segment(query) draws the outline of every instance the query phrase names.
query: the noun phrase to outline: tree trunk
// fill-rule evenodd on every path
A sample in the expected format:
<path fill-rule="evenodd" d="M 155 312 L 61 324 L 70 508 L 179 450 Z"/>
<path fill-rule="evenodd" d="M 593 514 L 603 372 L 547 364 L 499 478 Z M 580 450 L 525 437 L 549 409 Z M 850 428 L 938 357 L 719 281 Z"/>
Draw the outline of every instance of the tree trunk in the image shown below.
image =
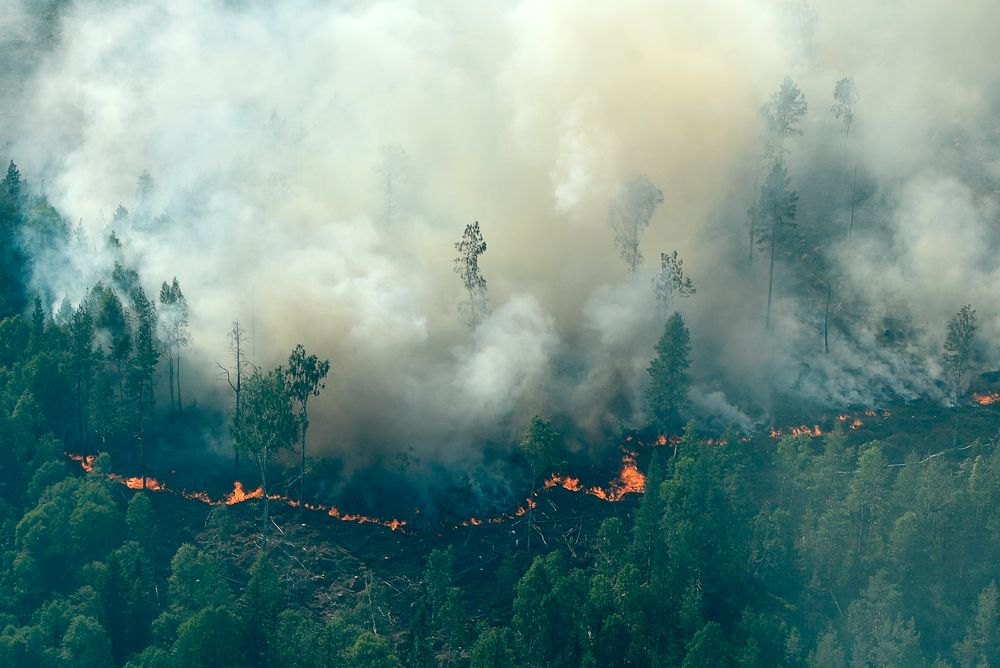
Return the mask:
<path fill-rule="evenodd" d="M 766 331 L 770 329 L 770 317 L 772 300 L 774 267 L 777 238 L 777 224 L 775 223 L 772 227 L 769 271 L 769 278 L 765 326 Z"/>
<path fill-rule="evenodd" d="M 303 401 L 303 413 L 300 434 L 301 461 L 300 466 L 299 504 L 304 504 L 304 486 L 306 459 L 306 432 L 308 423 L 307 414 L 307 406 L 308 398 Z"/>
<path fill-rule="evenodd" d="M 850 205 L 850 213 L 849 226 L 848 243 L 850 244 L 853 234 L 853 229 L 855 214 L 855 199 L 856 187 L 857 165 L 853 172 Z"/>
<path fill-rule="evenodd" d="M 181 364 L 180 345 L 177 343 L 176 356 L 176 372 L 177 394 L 177 410 L 182 411 L 181 392 L 181 383 L 180 378 Z"/>
<path fill-rule="evenodd" d="M 824 339 L 825 353 L 829 353 L 828 329 L 830 306 L 832 294 L 832 286 L 828 281 L 827 285 L 828 289 L 824 321 Z"/>
<path fill-rule="evenodd" d="M 269 498 L 266 471 L 267 456 L 266 454 L 268 449 L 264 448 L 260 456 L 259 463 L 261 475 L 261 481 L 263 508 L 262 545 L 262 551 L 266 553 L 267 549 L 269 524 L 270 520 L 269 513 Z"/>
<path fill-rule="evenodd" d="M 168 383 L 170 390 L 170 406 L 172 412 L 174 409 L 174 362 L 173 357 L 168 348 Z"/>

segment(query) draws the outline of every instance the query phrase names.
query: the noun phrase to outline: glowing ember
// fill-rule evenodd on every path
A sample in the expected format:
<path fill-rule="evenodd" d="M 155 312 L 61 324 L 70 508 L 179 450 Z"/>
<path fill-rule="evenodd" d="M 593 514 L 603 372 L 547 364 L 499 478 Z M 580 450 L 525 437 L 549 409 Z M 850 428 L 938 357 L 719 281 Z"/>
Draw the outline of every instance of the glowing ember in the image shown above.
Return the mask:
<path fill-rule="evenodd" d="M 851 423 L 850 428 L 852 430 L 856 430 L 863 426 L 863 421 L 859 418 L 855 418 L 853 422 Z"/>
<path fill-rule="evenodd" d="M 973 393 L 973 400 L 978 404 L 984 406 L 991 405 L 1000 401 L 1000 392 L 993 392 L 995 393 L 985 394 Z"/>

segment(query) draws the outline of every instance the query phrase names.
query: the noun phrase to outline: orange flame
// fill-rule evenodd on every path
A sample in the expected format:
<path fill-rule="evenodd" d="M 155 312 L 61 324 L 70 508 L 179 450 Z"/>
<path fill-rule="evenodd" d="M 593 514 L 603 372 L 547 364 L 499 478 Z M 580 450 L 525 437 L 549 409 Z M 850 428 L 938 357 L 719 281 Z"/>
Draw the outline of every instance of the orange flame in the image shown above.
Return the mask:
<path fill-rule="evenodd" d="M 92 472 L 94 468 L 94 461 L 96 457 L 93 455 L 83 455 L 70 453 L 66 453 L 67 457 L 73 461 L 78 461 L 85 472 Z"/>
<path fill-rule="evenodd" d="M 993 392 L 995 393 L 985 394 L 973 393 L 973 400 L 978 404 L 984 406 L 991 405 L 1000 401 L 1000 392 Z"/>
<path fill-rule="evenodd" d="M 144 480 L 146 491 L 171 493 L 209 505 L 235 505 L 249 500 L 263 498 L 264 494 L 261 486 L 250 492 L 245 490 L 241 481 L 234 481 L 233 491 L 221 499 L 214 500 L 206 492 L 198 491 L 193 492 L 173 490 L 161 481 L 147 477 L 127 477 L 112 473 L 103 474 L 105 478 L 135 490 L 142 490 Z M 300 503 L 281 494 L 269 494 L 268 499 L 280 502 L 291 507 L 302 507 L 310 510 L 323 512 L 334 518 L 349 522 L 378 524 L 394 531 L 399 530 L 406 526 L 407 522 L 396 518 L 384 519 L 355 514 L 341 514 L 337 507 L 328 507 L 321 504 Z M 95 456 L 66 453 L 69 459 L 79 462 L 85 471 L 92 472 Z"/>

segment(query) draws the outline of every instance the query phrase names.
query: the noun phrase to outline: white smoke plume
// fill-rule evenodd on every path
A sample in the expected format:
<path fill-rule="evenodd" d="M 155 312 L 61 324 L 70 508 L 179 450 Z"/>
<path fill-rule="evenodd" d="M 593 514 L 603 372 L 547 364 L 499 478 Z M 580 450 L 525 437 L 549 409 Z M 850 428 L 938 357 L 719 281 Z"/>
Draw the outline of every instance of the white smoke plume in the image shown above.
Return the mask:
<path fill-rule="evenodd" d="M 990 1 L 902 3 L 711 0 L 470 4 L 456 0 L 372 2 L 88 1 L 37 3 L 10 0 L 4 21 L 3 151 L 88 237 L 68 258 L 36 264 L 35 287 L 76 301 L 110 263 L 104 240 L 119 202 L 132 212 L 114 228 L 150 290 L 176 275 L 192 307 L 191 395 L 206 405 L 225 402 L 212 368 L 227 357 L 226 334 L 235 319 L 253 331 L 253 356 L 260 365 L 280 364 L 296 342 L 332 361 L 333 370 L 313 420 L 316 445 L 349 461 L 412 447 L 441 460 L 474 462 L 481 439 L 515 440 L 533 413 L 551 415 L 573 434 L 575 448 L 641 421 L 645 371 L 663 323 L 649 288 L 659 251 L 678 249 L 699 291 L 680 306 L 692 331 L 695 415 L 705 424 L 751 428 L 789 397 L 826 406 L 868 403 L 887 396 L 938 396 L 940 344 L 948 317 L 967 301 L 980 309 L 983 341 L 997 341 L 998 209 L 1000 95 L 995 26 L 1000 24 L 1000 5 Z M 825 292 L 793 291 L 785 269 L 779 269 L 774 328 L 765 333 L 766 262 L 747 262 L 747 220 L 761 155 L 759 110 L 787 73 L 802 87 L 810 106 L 801 137 L 789 139 L 791 186 L 801 191 L 799 227 L 822 231 L 829 257 L 835 322 L 828 354 L 822 342 Z M 641 241 L 646 263 L 633 283 L 613 247 L 606 206 L 619 183 L 645 173 L 666 195 Z M 489 248 L 482 260 L 493 311 L 478 333 L 476 353 L 456 314 L 462 287 L 452 271 L 453 243 L 472 220 L 479 220 Z M 845 150 L 842 127 L 829 111 L 835 81 L 853 75 L 860 93 L 855 127 Z M 846 241 L 846 177 L 856 163 L 861 192 L 851 244 Z M 155 181 L 147 202 L 137 201 L 136 180 L 147 169 Z M 383 176 L 397 167 L 407 175 L 387 187 Z M 992 343 L 983 349 L 986 363 L 998 352 Z"/>

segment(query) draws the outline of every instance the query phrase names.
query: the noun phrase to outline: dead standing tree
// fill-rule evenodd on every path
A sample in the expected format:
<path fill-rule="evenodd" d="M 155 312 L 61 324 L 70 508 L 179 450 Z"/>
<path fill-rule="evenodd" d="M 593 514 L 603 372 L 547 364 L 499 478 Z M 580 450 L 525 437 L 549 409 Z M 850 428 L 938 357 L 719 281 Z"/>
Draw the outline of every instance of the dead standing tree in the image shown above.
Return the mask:
<path fill-rule="evenodd" d="M 235 321 L 229 335 L 232 358 L 232 368 L 217 362 L 216 366 L 220 369 L 220 376 L 227 382 L 234 394 L 234 409 L 232 427 L 232 431 L 234 439 L 234 465 L 238 470 L 240 461 L 240 444 L 239 440 L 243 413 L 242 396 L 243 384 L 249 376 L 255 369 L 254 365 L 246 359 L 246 331 L 241 326 L 239 321 Z"/>

